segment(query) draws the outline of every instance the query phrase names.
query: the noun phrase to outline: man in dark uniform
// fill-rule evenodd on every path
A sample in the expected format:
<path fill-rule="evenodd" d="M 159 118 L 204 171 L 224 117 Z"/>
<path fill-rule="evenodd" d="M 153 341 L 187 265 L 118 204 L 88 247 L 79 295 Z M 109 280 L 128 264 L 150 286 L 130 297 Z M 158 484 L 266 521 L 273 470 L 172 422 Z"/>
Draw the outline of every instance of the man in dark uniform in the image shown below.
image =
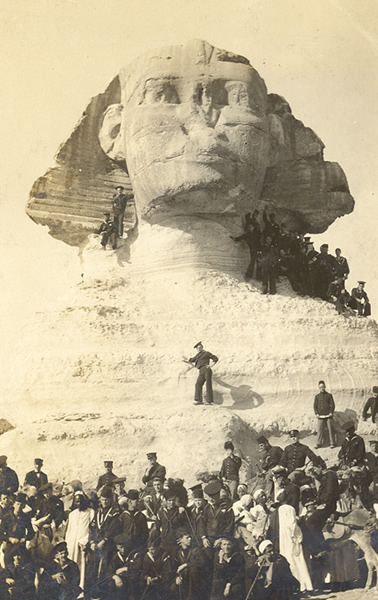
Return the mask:
<path fill-rule="evenodd" d="M 0 494 L 3 492 L 9 492 L 14 494 L 19 488 L 19 481 L 16 472 L 7 465 L 7 456 L 2 455 L 0 458 Z"/>
<path fill-rule="evenodd" d="M 340 248 L 336 248 L 335 252 L 336 258 L 336 262 L 335 267 L 337 275 L 345 282 L 348 276 L 350 271 L 347 259 L 345 257 L 341 256 L 341 250 Z"/>
<path fill-rule="evenodd" d="M 377 519 L 378 517 L 378 440 L 369 440 L 370 451 L 366 453 L 365 458 L 365 462 L 368 470 L 369 476 L 368 484 L 372 483 L 372 503 Z"/>
<path fill-rule="evenodd" d="M 42 583 L 41 590 L 41 598 L 49 598 L 49 600 L 76 600 L 79 596 L 83 598 L 83 591 L 80 587 L 80 573 L 78 565 L 73 561 L 68 558 L 67 542 L 61 541 L 54 546 L 53 553 L 53 560 L 46 566 L 46 572 L 48 575 L 48 579 Z"/>
<path fill-rule="evenodd" d="M 38 528 L 42 529 L 45 535 L 49 537 L 50 541 L 52 540 L 54 531 L 61 525 L 64 519 L 64 506 L 62 500 L 57 496 L 53 494 L 53 490 L 52 483 L 45 483 L 39 490 L 40 494 L 36 501 L 35 510 L 35 521 L 33 524 Z"/>
<path fill-rule="evenodd" d="M 351 294 L 352 298 L 349 302 L 349 306 L 358 311 L 358 315 L 367 317 L 371 315 L 371 306 L 366 292 L 364 288 L 366 282 L 362 281 L 358 281 L 358 288 L 353 288 Z"/>
<path fill-rule="evenodd" d="M 299 513 L 300 493 L 300 488 L 287 477 L 287 470 L 280 465 L 276 465 L 272 470 L 274 486 L 274 494 L 273 499 L 275 503 L 279 503 L 284 495 L 285 499 L 285 503 L 295 508 L 297 514 Z"/>
<path fill-rule="evenodd" d="M 230 236 L 235 242 L 245 241 L 248 246 L 250 254 L 250 262 L 246 271 L 245 276 L 246 280 L 253 278 L 254 271 L 258 253 L 260 249 L 261 245 L 261 231 L 259 223 L 257 222 L 257 218 L 259 211 L 255 210 L 250 220 L 247 221 L 246 226 L 246 231 L 241 235 L 236 237 Z"/>
<path fill-rule="evenodd" d="M 117 228 L 117 233 L 119 237 L 123 237 L 123 225 L 124 215 L 128 199 L 133 196 L 125 195 L 123 186 L 116 186 L 116 192 L 113 196 L 112 203 L 112 207 L 114 219 L 114 223 Z"/>
<path fill-rule="evenodd" d="M 351 297 L 345 288 L 344 281 L 340 276 L 335 274 L 333 280 L 329 285 L 327 291 L 327 301 L 328 301 L 334 304 L 336 309 L 339 314 L 342 314 L 347 312 L 352 313 L 352 310 L 348 307 Z"/>
<path fill-rule="evenodd" d="M 342 427 L 345 432 L 346 430 L 346 438 L 338 454 L 341 464 L 349 467 L 354 466 L 361 466 L 364 464 L 365 452 L 365 446 L 363 438 L 357 435 L 355 426 L 352 421 L 348 421 Z"/>
<path fill-rule="evenodd" d="M 127 494 L 127 509 L 122 512 L 120 516 L 121 526 L 121 530 L 125 537 L 126 535 L 130 543 L 130 547 L 139 552 L 144 549 L 148 538 L 148 528 L 146 516 L 139 510 L 138 510 L 139 496 L 138 490 L 130 489 Z"/>
<path fill-rule="evenodd" d="M 322 447 L 324 443 L 326 429 L 328 429 L 330 445 L 333 449 L 335 445 L 335 441 L 332 421 L 335 408 L 335 403 L 332 395 L 326 391 L 325 381 L 321 380 L 318 384 L 319 392 L 315 397 L 314 402 L 314 411 L 318 421 L 318 434 L 317 443 L 315 447 L 316 449 Z"/>
<path fill-rule="evenodd" d="M 152 451 L 147 452 L 147 459 L 149 463 L 142 478 L 142 482 L 147 486 L 145 487 L 150 489 L 151 491 L 153 479 L 157 477 L 163 482 L 164 482 L 166 474 L 166 468 L 158 463 L 157 458 L 157 453 Z"/>
<path fill-rule="evenodd" d="M 42 472 L 43 460 L 40 458 L 35 458 L 34 463 L 35 466 L 34 470 L 29 472 L 25 475 L 24 486 L 28 485 L 35 487 L 39 490 L 41 486 L 45 485 L 48 481 L 48 478 L 46 474 Z"/>
<path fill-rule="evenodd" d="M 240 457 L 234 454 L 234 444 L 230 441 L 226 441 L 224 445 L 224 449 L 226 450 L 227 456 L 223 461 L 219 475 L 221 481 L 227 485 L 230 491 L 232 501 L 234 501 L 238 498 L 236 492 L 239 481 L 239 472 L 242 462 Z"/>
<path fill-rule="evenodd" d="M 312 465 L 310 470 L 318 483 L 317 495 L 319 507 L 320 507 L 326 511 L 326 519 L 336 511 L 336 504 L 340 497 L 339 481 L 335 470 L 327 468 L 324 470 L 318 465 Z"/>
<path fill-rule="evenodd" d="M 190 528 L 192 532 L 193 536 L 193 544 L 197 546 L 202 546 L 201 534 L 201 523 L 203 512 L 206 502 L 204 498 L 203 490 L 201 484 L 197 484 L 191 488 L 193 499 L 193 503 L 187 510 L 188 517 L 190 524 Z"/>
<path fill-rule="evenodd" d="M 365 422 L 370 415 L 374 424 L 375 422 L 375 418 L 378 411 L 378 386 L 373 386 L 372 391 L 374 395 L 367 400 L 363 409 L 362 417 Z"/>
<path fill-rule="evenodd" d="M 23 511 L 26 504 L 26 494 L 20 492 L 16 494 L 12 510 L 4 516 L 0 526 L 0 542 L 5 542 L 4 559 L 6 565 L 10 564 L 11 560 L 11 553 L 15 545 L 24 545 L 26 541 L 30 541 L 35 535 L 30 519 Z"/>
<path fill-rule="evenodd" d="M 108 486 L 112 487 L 114 480 L 115 480 L 119 479 L 117 475 L 113 473 L 113 461 L 107 460 L 105 462 L 104 460 L 105 473 L 99 477 L 98 482 L 96 488 L 97 491 L 104 486 Z"/>
<path fill-rule="evenodd" d="M 272 469 L 279 464 L 283 453 L 283 451 L 281 447 L 271 445 L 265 436 L 261 435 L 257 440 L 259 447 L 259 453 L 263 456 L 259 459 L 260 473 L 261 477 L 264 477 L 264 486 L 267 497 L 272 498 L 273 494 L 273 485 L 274 487 Z"/>
<path fill-rule="evenodd" d="M 199 371 L 199 374 L 195 386 L 194 404 L 198 405 L 203 404 L 202 391 L 203 386 L 206 381 L 206 404 L 213 404 L 212 374 L 212 371 L 210 367 L 210 360 L 212 360 L 214 365 L 218 362 L 218 358 L 214 355 L 204 349 L 202 342 L 198 342 L 194 347 L 197 351 L 197 353 L 193 358 L 189 358 L 189 362 L 193 363 Z M 188 362 L 185 358 L 184 357 L 184 362 Z"/>
<path fill-rule="evenodd" d="M 328 287 L 332 280 L 336 271 L 336 258 L 328 254 L 328 244 L 322 244 L 320 247 L 320 254 L 317 256 L 315 265 L 316 269 L 315 280 L 316 278 L 316 283 L 315 296 L 319 297 L 325 300 L 327 299 L 327 293 Z"/>
<path fill-rule="evenodd" d="M 105 219 L 101 224 L 99 228 L 95 233 L 98 234 L 102 234 L 101 244 L 105 251 L 108 240 L 112 244 L 112 248 L 115 249 L 117 248 L 117 233 L 118 229 L 116 224 L 110 217 L 110 213 L 106 212 L 108 213 L 104 213 Z"/>
<path fill-rule="evenodd" d="M 277 248 L 273 244 L 273 240 L 268 234 L 261 248 L 261 258 L 260 262 L 262 270 L 262 294 L 267 294 L 268 292 L 272 295 L 276 294 L 277 266 L 279 256 Z"/>
<path fill-rule="evenodd" d="M 299 431 L 295 429 L 289 432 L 289 436 L 293 441 L 293 443 L 285 447 L 280 461 L 280 465 L 286 468 L 288 473 L 288 479 L 296 483 L 300 483 L 304 476 L 304 470 L 306 460 L 308 460 L 325 467 L 324 461 L 318 456 L 306 445 L 299 443 Z"/>
<path fill-rule="evenodd" d="M 222 507 L 221 502 L 220 494 L 222 487 L 219 479 L 209 483 L 204 489 L 204 493 L 208 497 L 208 501 L 203 510 L 202 521 L 200 530 L 202 542 L 208 556 L 212 561 L 213 557 L 213 550 L 215 541 L 224 536 L 233 536 L 234 532 L 234 514 L 231 508 Z"/>
<path fill-rule="evenodd" d="M 305 288 L 306 293 L 313 297 L 316 295 L 316 291 L 317 279 L 316 275 L 317 271 L 317 260 L 319 253 L 315 250 L 313 242 L 309 241 L 306 244 L 306 252 L 307 274 L 307 280 Z"/>

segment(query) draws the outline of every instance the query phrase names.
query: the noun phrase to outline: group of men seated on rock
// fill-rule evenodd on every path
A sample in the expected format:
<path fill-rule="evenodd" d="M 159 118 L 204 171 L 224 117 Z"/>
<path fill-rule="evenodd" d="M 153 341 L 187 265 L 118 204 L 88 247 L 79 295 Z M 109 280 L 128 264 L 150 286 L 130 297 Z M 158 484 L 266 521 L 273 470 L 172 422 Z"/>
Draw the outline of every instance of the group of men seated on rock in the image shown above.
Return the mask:
<path fill-rule="evenodd" d="M 113 249 L 117 249 L 117 239 L 123 237 L 124 225 L 124 216 L 127 203 L 134 195 L 125 193 L 123 186 L 119 185 L 115 189 L 112 199 L 112 218 L 110 212 L 105 212 L 104 215 L 105 218 L 98 229 L 95 233 L 101 235 L 101 244 L 104 250 L 106 249 L 108 243 L 110 243 Z"/>
<path fill-rule="evenodd" d="M 218 473 L 208 473 L 187 491 L 183 480 L 166 478 L 166 468 L 158 463 L 155 451 L 147 453 L 148 465 L 142 477 L 140 489 L 125 489 L 126 477 L 119 478 L 113 471 L 113 461 L 105 461 L 105 473 L 99 477 L 96 490 L 84 490 L 80 480 L 73 481 L 58 493 L 42 471 L 43 461 L 37 458 L 33 470 L 26 474 L 21 492 L 17 475 L 7 464 L 7 456 L 0 457 L 0 598 L 22 600 L 76 600 L 81 598 L 108 600 L 219 600 L 226 598 L 233 600 L 255 599 L 288 600 L 329 587 L 335 590 L 363 584 L 366 573 L 366 565 L 356 545 L 348 537 L 352 530 L 343 524 L 343 518 L 350 514 L 367 515 L 363 526 L 355 526 L 361 530 L 368 522 L 366 543 L 375 527 L 378 510 L 378 441 L 372 440 L 370 452 L 366 452 L 363 439 L 357 435 L 353 423 L 345 423 L 346 438 L 338 454 L 338 463 L 330 467 L 307 446 L 300 442 L 298 430 L 289 431 L 291 443 L 284 448 L 271 445 L 263 434 L 257 440 L 260 458 L 258 474 L 246 483 L 239 484 L 239 472 L 243 461 L 236 454 L 232 442 L 225 442 L 226 455 Z"/>
<path fill-rule="evenodd" d="M 293 290 L 302 295 L 307 295 L 320 298 L 333 303 L 340 314 L 357 311 L 357 315 L 370 316 L 370 303 L 364 288 L 365 282 L 360 281 L 350 294 L 345 290 L 345 283 L 350 271 L 347 259 L 341 255 L 341 248 L 336 248 L 334 256 L 328 253 L 328 244 L 321 244 L 319 253 L 315 250 L 314 245 L 310 238 L 289 230 L 284 223 L 278 224 L 274 213 L 268 214 L 266 207 L 263 212 L 263 224 L 259 222 L 260 211 L 256 210 L 252 213 L 248 213 L 245 217 L 245 232 L 238 237 L 230 236 L 235 242 L 244 241 L 248 246 L 250 253 L 250 261 L 245 276 L 246 281 L 253 278 L 256 268 L 256 279 L 262 281 L 262 294 L 276 294 L 277 290 L 276 285 L 279 277 L 287 277 Z"/>

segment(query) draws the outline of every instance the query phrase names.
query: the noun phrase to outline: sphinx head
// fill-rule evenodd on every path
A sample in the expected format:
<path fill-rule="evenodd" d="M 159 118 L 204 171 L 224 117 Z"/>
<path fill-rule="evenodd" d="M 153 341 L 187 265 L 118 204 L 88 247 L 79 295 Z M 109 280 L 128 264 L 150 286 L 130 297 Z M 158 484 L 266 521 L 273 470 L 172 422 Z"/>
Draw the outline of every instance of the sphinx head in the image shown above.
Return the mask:
<path fill-rule="evenodd" d="M 186 45 L 163 48 L 135 60 L 120 75 L 122 95 L 121 105 L 111 105 L 105 112 L 100 130 L 100 142 L 105 152 L 113 158 L 120 157 L 123 148 L 127 166 L 134 192 L 139 218 L 152 222 L 163 222 L 170 217 L 189 214 L 213 218 L 232 215 L 239 216 L 260 193 L 265 174 L 269 149 L 267 117 L 267 94 L 264 82 L 245 58 L 217 49 L 203 41 L 195 41 Z"/>

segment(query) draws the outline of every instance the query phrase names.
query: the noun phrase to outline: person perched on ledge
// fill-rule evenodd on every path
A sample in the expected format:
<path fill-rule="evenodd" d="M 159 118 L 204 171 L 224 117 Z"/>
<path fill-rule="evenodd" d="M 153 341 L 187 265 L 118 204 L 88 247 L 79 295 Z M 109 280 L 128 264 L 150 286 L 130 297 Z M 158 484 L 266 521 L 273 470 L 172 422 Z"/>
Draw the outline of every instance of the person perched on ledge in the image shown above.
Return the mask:
<path fill-rule="evenodd" d="M 327 300 L 335 305 L 336 310 L 340 314 L 353 312 L 348 305 L 351 299 L 351 297 L 345 288 L 344 281 L 341 276 L 336 274 L 333 279 L 333 280 L 329 285 L 327 291 Z"/>
<path fill-rule="evenodd" d="M 199 371 L 198 377 L 195 385 L 194 404 L 203 404 L 202 390 L 206 381 L 206 404 L 213 404 L 212 372 L 210 365 L 210 360 L 215 364 L 219 361 L 218 357 L 205 350 L 201 342 L 199 342 L 193 347 L 197 350 L 197 354 L 188 361 L 184 358 L 184 362 L 189 362 L 194 364 L 194 365 Z"/>
<path fill-rule="evenodd" d="M 336 274 L 345 282 L 348 276 L 350 271 L 347 259 L 345 257 L 341 256 L 341 250 L 340 248 L 336 248 L 335 252 L 336 262 L 334 266 L 336 271 Z"/>
<path fill-rule="evenodd" d="M 288 475 L 288 479 L 298 484 L 304 477 L 304 468 L 307 458 L 316 464 L 321 464 L 322 467 L 326 467 L 324 461 L 318 456 L 306 445 L 299 442 L 299 430 L 294 429 L 289 432 L 290 437 L 293 441 L 293 443 L 285 447 L 279 464 L 287 469 Z"/>
<path fill-rule="evenodd" d="M 319 392 L 315 397 L 314 402 L 314 411 L 318 421 L 318 436 L 317 443 L 315 447 L 316 449 L 322 447 L 324 443 L 325 432 L 328 428 L 330 446 L 333 449 L 335 445 L 335 440 L 333 428 L 333 415 L 335 408 L 335 403 L 332 394 L 326 391 L 325 381 L 321 380 L 318 384 Z"/>
<path fill-rule="evenodd" d="M 364 288 L 366 282 L 362 281 L 358 281 L 358 287 L 352 289 L 351 295 L 352 297 L 349 304 L 352 308 L 358 311 L 358 315 L 367 317 L 371 315 L 371 307 L 368 296 Z"/>
<path fill-rule="evenodd" d="M 373 394 L 366 402 L 363 410 L 362 417 L 365 422 L 370 415 L 374 424 L 377 412 L 378 414 L 378 386 L 373 386 L 372 390 Z"/>
<path fill-rule="evenodd" d="M 102 234 L 101 244 L 105 250 L 108 242 L 112 243 L 112 248 L 115 249 L 117 248 L 117 224 L 110 217 L 110 213 L 106 212 L 108 213 L 104 213 L 105 219 L 101 224 L 99 228 L 95 233 L 98 234 Z"/>

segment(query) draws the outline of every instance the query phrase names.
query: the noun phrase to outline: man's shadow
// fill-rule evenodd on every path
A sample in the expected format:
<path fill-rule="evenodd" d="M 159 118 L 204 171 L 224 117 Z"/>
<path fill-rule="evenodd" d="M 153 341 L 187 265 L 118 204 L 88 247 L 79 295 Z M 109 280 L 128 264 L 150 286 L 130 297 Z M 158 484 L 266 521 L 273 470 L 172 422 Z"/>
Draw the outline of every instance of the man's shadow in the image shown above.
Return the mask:
<path fill-rule="evenodd" d="M 263 397 L 253 390 L 251 386 L 246 384 L 238 386 L 234 386 L 223 381 L 219 376 L 213 375 L 213 379 L 217 384 L 230 390 L 230 394 L 233 401 L 233 405 L 227 408 L 231 408 L 234 410 L 244 410 L 256 408 L 265 402 L 264 401 Z M 223 404 L 222 398 L 219 402 L 217 397 L 216 404 Z M 213 395 L 217 396 L 216 391 Z"/>

